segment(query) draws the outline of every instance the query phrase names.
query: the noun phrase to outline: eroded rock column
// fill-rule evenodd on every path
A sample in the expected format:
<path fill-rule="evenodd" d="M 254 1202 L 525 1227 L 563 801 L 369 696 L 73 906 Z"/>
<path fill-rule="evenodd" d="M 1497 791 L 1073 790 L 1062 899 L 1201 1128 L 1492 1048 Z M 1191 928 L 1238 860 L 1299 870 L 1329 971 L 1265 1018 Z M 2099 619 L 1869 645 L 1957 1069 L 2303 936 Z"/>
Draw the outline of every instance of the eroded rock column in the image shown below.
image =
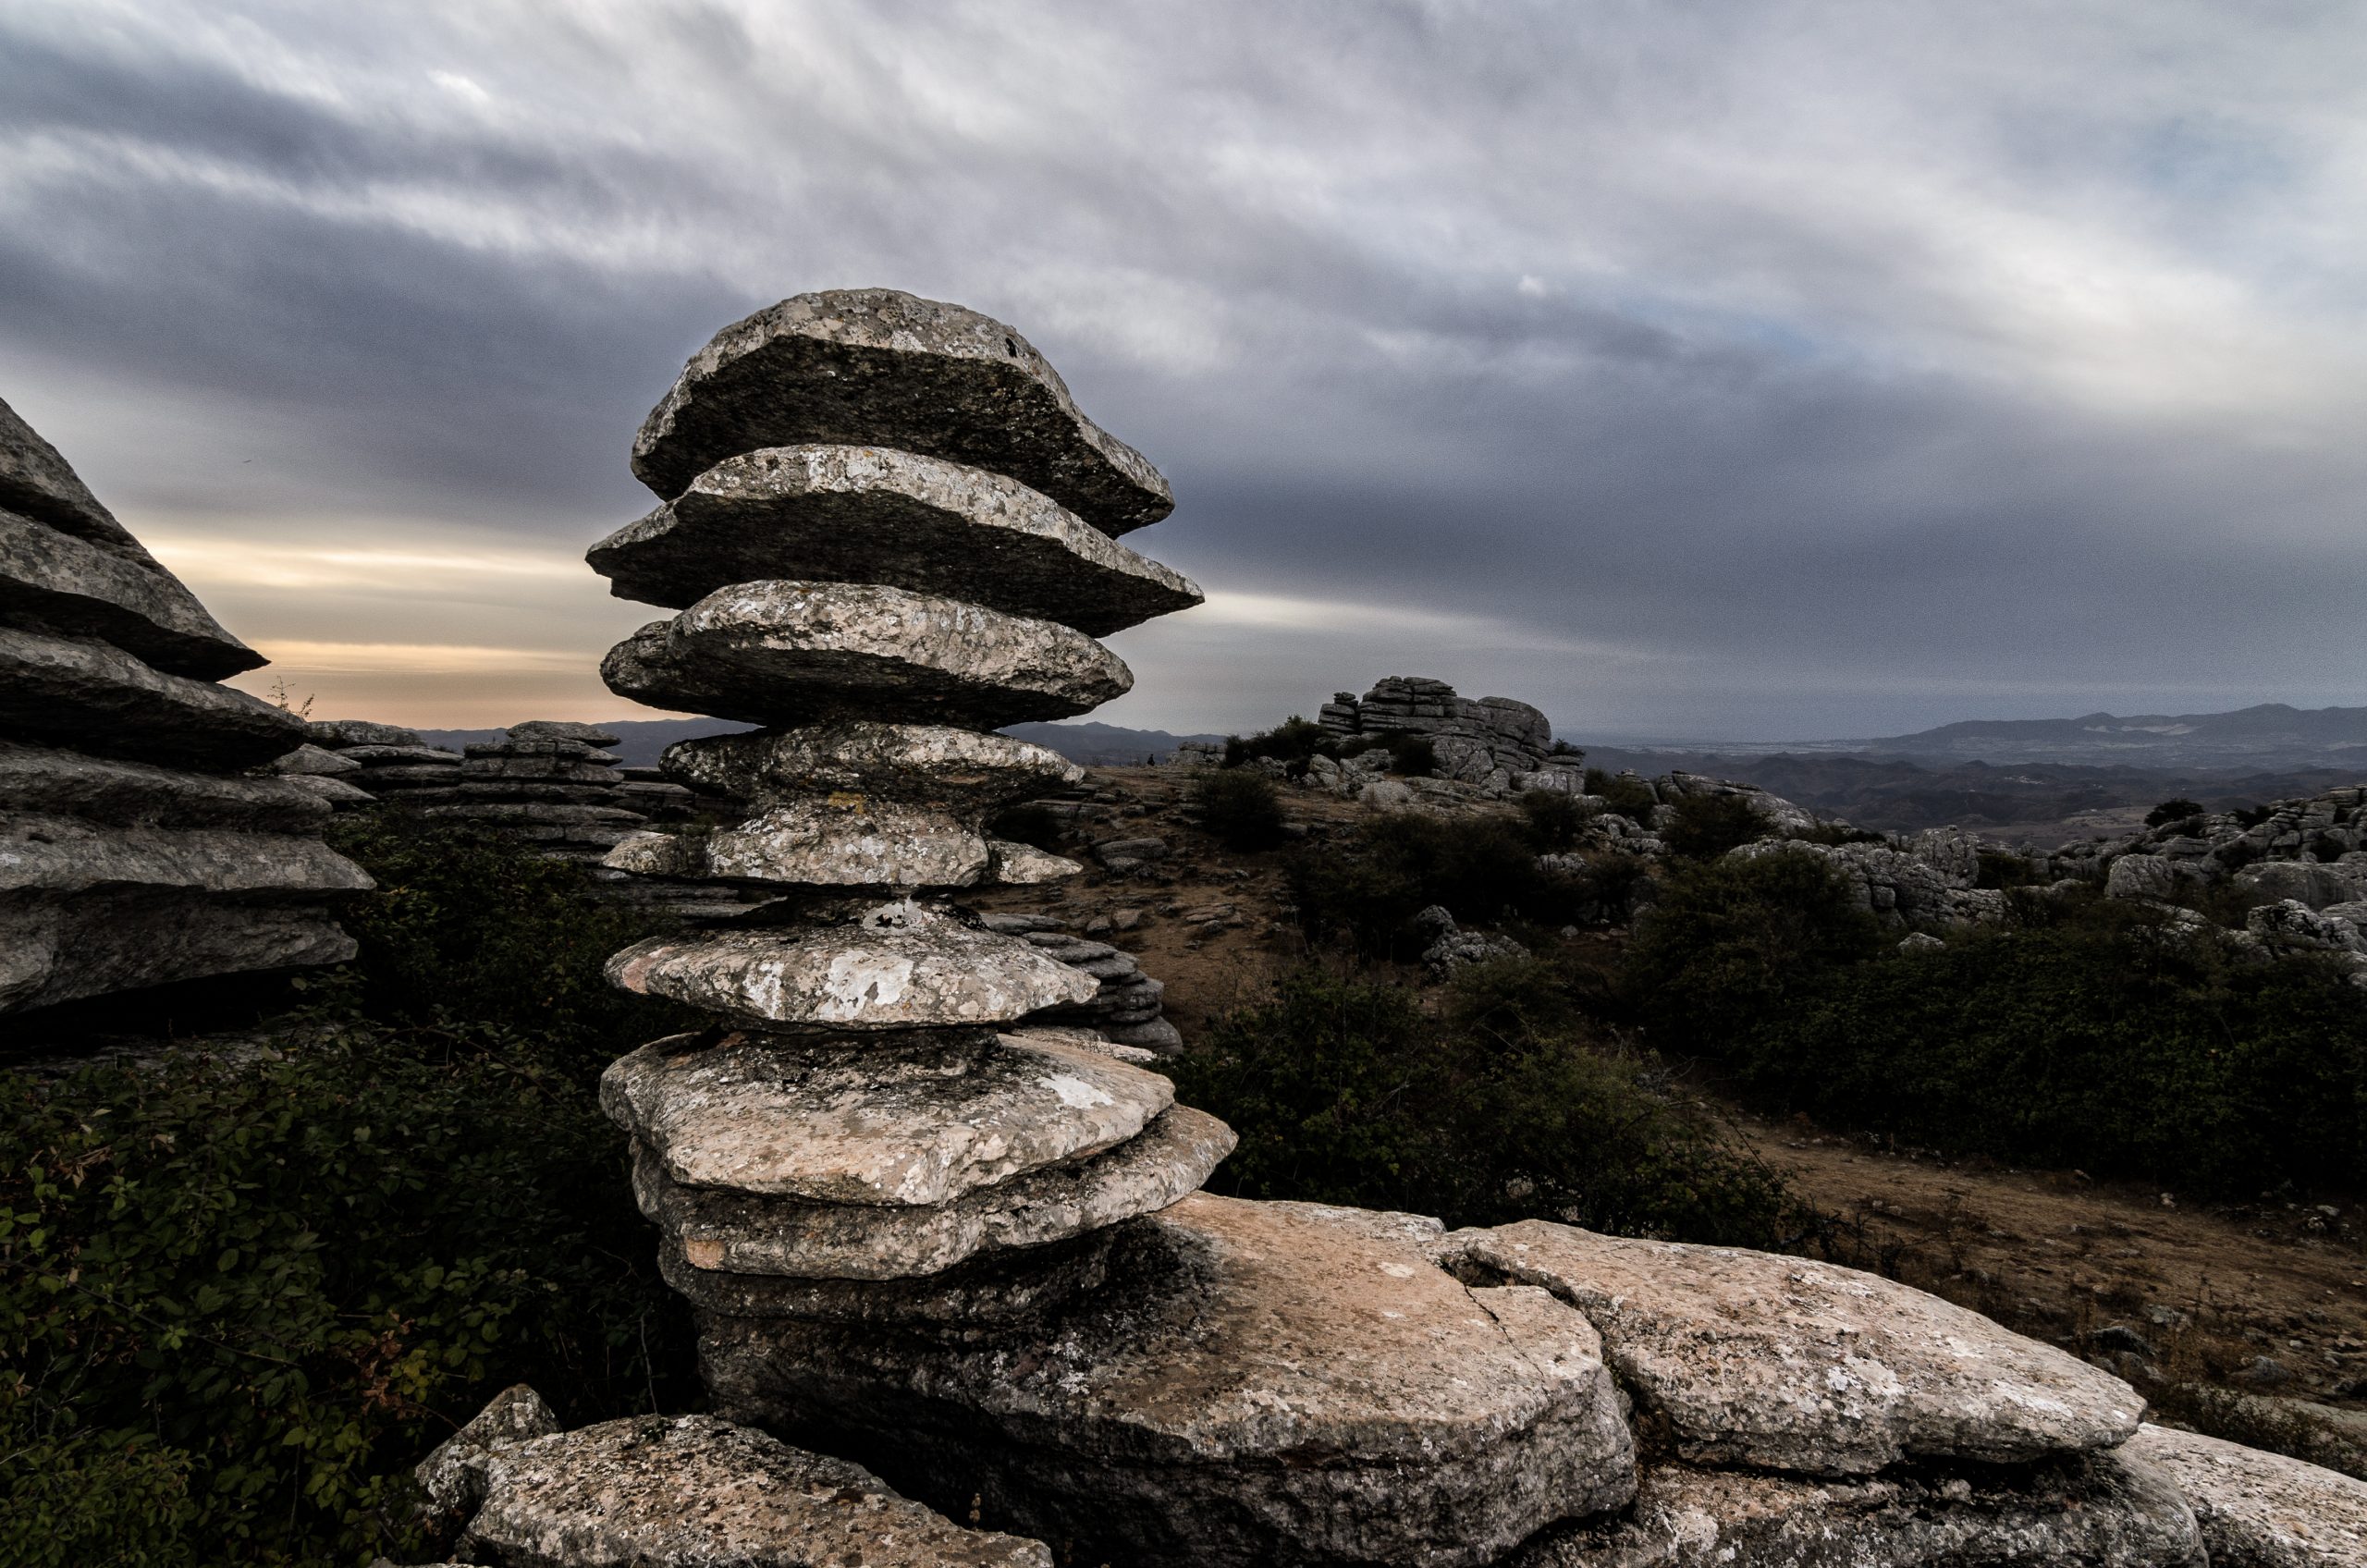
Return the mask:
<path fill-rule="evenodd" d="M 1050 367 L 1014 331 L 971 312 L 885 290 L 803 295 L 729 327 L 693 359 L 640 435 L 634 466 L 665 503 L 590 552 L 618 593 L 679 610 L 619 644 L 603 666 L 611 689 L 657 706 L 755 722 L 757 732 L 682 742 L 666 755 L 668 777 L 750 804 L 735 827 L 632 836 L 607 858 L 613 869 L 780 893 L 760 914 L 638 944 L 611 961 L 616 984 L 702 1009 L 713 1026 L 634 1051 L 608 1072 L 603 1103 L 633 1138 L 636 1195 L 659 1230 L 667 1276 L 700 1307 L 705 1366 L 719 1412 L 870 1464 L 914 1496 L 1089 1552 L 1139 1562 L 1484 1563 L 1550 1523 L 1616 1506 L 1633 1493 L 1635 1452 L 1592 1327 L 1542 1288 L 1466 1288 L 1430 1261 L 1422 1230 L 1390 1217 L 1196 1194 L 1233 1138 L 1124 1050 L 1010 1028 L 1031 1012 L 1090 1003 L 1099 982 L 963 908 L 962 888 L 1071 875 L 1073 864 L 986 833 L 994 812 L 1078 778 L 1075 766 L 995 727 L 1082 714 L 1130 687 L 1126 667 L 1095 637 L 1198 602 L 1194 585 L 1116 542 L 1171 509 L 1166 484 L 1142 457 L 1085 419 Z"/>

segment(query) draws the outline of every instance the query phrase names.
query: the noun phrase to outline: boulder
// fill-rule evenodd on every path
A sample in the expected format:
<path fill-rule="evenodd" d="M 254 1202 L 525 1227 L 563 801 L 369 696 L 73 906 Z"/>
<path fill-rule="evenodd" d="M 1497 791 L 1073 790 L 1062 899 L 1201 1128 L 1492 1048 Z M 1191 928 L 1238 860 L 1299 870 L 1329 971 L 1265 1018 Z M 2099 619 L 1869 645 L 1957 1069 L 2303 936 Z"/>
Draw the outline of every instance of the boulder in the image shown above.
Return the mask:
<path fill-rule="evenodd" d="M 1197 1189 L 1236 1142 L 1229 1127 L 1205 1113 L 1178 1105 L 1157 1115 L 1138 1134 L 1097 1154 L 1036 1168 L 935 1203 L 897 1205 L 872 1201 L 822 1203 L 747 1195 L 748 1182 L 734 1181 L 729 1189 L 687 1186 L 669 1180 L 646 1146 L 636 1149 L 633 1187 L 643 1211 L 681 1252 L 685 1264 L 708 1272 L 858 1280 L 898 1280 L 938 1274 L 982 1256 L 1061 1242 L 1167 1207 Z M 926 1123 L 914 1128 L 914 1147 L 942 1141 L 943 1129 Z"/>
<path fill-rule="evenodd" d="M 1456 1268 L 1545 1287 L 1587 1313 L 1603 1336 L 1607 1358 L 1639 1405 L 1668 1430 L 1674 1453 L 1691 1464 L 1748 1465 L 1828 1476 L 1869 1474 L 1910 1458 L 2012 1464 L 2117 1445 L 2135 1431 L 2144 1403 L 2127 1384 L 2063 1352 L 2008 1332 L 1983 1317 L 1897 1283 L 1838 1266 L 1744 1250 L 1617 1238 L 1532 1219 L 1494 1229 L 1456 1231 L 1441 1244 Z"/>
<path fill-rule="evenodd" d="M 2358 926 L 2343 917 L 2315 911 L 2300 900 L 2287 900 L 2254 908 L 2246 913 L 2246 930 L 2272 949 L 2288 951 L 2318 951 L 2367 954 L 2367 942 Z"/>
<path fill-rule="evenodd" d="M 574 721 L 533 720 L 509 726 L 505 733 L 512 745 L 556 741 L 570 741 L 591 748 L 611 747 L 619 743 L 621 737 L 609 727 Z"/>
<path fill-rule="evenodd" d="M 2270 861 L 2250 865 L 2236 878 L 2239 884 L 2250 887 L 2271 900 L 2298 901 L 2312 912 L 2357 897 L 2350 880 L 2333 867 L 2304 861 Z"/>
<path fill-rule="evenodd" d="M 92 753 L 227 770 L 263 765 L 305 742 L 304 722 L 290 714 L 234 689 L 160 671 L 108 643 L 0 628 L 0 727 L 16 738 L 62 745 Z"/>
<path fill-rule="evenodd" d="M 1549 1532 L 1502 1561 L 1502 1568 L 2206 1568 L 2194 1518 L 2165 1476 L 2115 1452 L 1997 1471 L 1914 1468 L 1870 1478 L 1834 1482 L 1664 1465 L 1646 1470 L 1630 1514 Z M 2227 1568 L 2214 1549 L 2210 1568 Z"/>
<path fill-rule="evenodd" d="M 1133 553 L 1048 497 L 1003 475 L 889 447 L 808 445 L 754 451 L 728 459 L 700 475 L 681 496 L 595 545 L 586 557 L 617 596 L 681 608 L 732 582 L 779 579 L 878 583 L 959 599 L 1104 635 L 1202 602 L 1198 588 L 1177 573 Z"/>
<path fill-rule="evenodd" d="M 614 1062 L 601 1080 L 602 1107 L 649 1152 L 656 1172 L 674 1183 L 840 1205 L 940 1206 L 1032 1170 L 1086 1158 L 1133 1138 L 1173 1103 L 1168 1079 L 1094 1053 L 1042 1043 L 1007 1046 L 984 1031 L 915 1033 L 885 1042 L 759 1040 L 736 1033 L 711 1046 L 694 1035 L 643 1047 Z"/>
<path fill-rule="evenodd" d="M 1012 1021 L 1041 1009 L 1085 1001 L 1097 990 L 1093 981 L 1020 941 L 969 927 L 907 904 L 883 906 L 857 925 L 723 931 L 703 936 L 647 939 L 612 955 L 604 971 L 610 983 L 637 993 L 656 995 L 757 1025 L 804 1031 L 881 1030 L 987 1024 Z"/>
<path fill-rule="evenodd" d="M 2107 874 L 2105 891 L 2109 898 L 2167 900 L 2187 886 L 2189 878 L 2180 869 L 2181 863 L 2156 854 L 2125 854 L 2114 860 Z"/>
<path fill-rule="evenodd" d="M 0 508 L 0 619 L 65 635 L 101 639 L 170 674 L 211 680 L 264 665 L 265 658 L 224 630 L 182 582 L 135 544 L 105 547 L 11 510 Z"/>
<path fill-rule="evenodd" d="M 1144 458 L 1084 417 L 1053 368 L 1013 329 L 967 309 L 889 289 L 853 289 L 797 295 L 726 327 L 694 355 L 634 440 L 632 472 L 664 500 L 679 496 L 702 473 L 727 458 L 765 448 L 813 443 L 889 447 L 1001 473 L 1036 490 L 1112 536 L 1159 521 L 1173 508 L 1170 487 Z"/>
<path fill-rule="evenodd" d="M 2124 1448 L 2126 1455 L 2162 1470 L 2176 1485 L 2196 1515 L 2213 1568 L 2354 1568 L 2367 1562 L 2367 1482 L 2284 1456 L 2203 1436 L 2146 1424 Z"/>
<path fill-rule="evenodd" d="M 989 880 L 1000 885 L 1033 885 L 1060 881 L 1079 874 L 1085 868 L 1080 864 L 1028 844 L 999 839 L 987 840 L 991 862 Z"/>
<path fill-rule="evenodd" d="M 305 725 L 307 739 L 313 743 L 325 748 L 340 750 L 354 746 L 374 745 L 402 747 L 419 747 L 424 744 L 417 731 L 400 727 L 360 719 L 337 719 L 334 720 L 308 720 Z"/>
<path fill-rule="evenodd" d="M 718 1410 L 852 1453 L 947 1506 L 981 1495 L 994 1513 L 1047 1538 L 1074 1542 L 1075 1561 L 1209 1564 L 1387 1563 L 1466 1568 L 1491 1562 L 1544 1525 L 1623 1506 L 1634 1489 L 1634 1447 L 1594 1332 L 1581 1315 L 1537 1289 L 1469 1289 L 1429 1262 L 1417 1239 L 1341 1220 L 1339 1210 L 1193 1195 L 1121 1233 L 1104 1286 L 1075 1298 L 1044 1332 L 967 1343 L 882 1327 L 702 1315 L 702 1356 Z"/>
<path fill-rule="evenodd" d="M 0 741 L 0 798 L 25 814 L 71 815 L 87 824 L 162 828 L 229 828 L 289 833 L 314 832 L 330 813 L 322 799 L 297 779 L 206 774 L 42 746 Z"/>
<path fill-rule="evenodd" d="M 669 776 L 725 796 L 747 801 L 797 793 L 849 793 L 939 804 L 980 815 L 1082 780 L 1084 769 L 1049 748 L 1004 736 L 939 726 L 852 721 L 783 730 L 756 731 L 684 741 L 667 748 L 663 766 Z"/>
<path fill-rule="evenodd" d="M 210 976 L 341 962 L 353 958 L 357 945 L 338 927 L 325 903 L 293 899 L 258 903 L 228 901 L 217 894 L 170 888 L 100 888 L 74 895 L 32 891 L 0 897 L 0 1012 L 25 1011 L 94 996 Z"/>
<path fill-rule="evenodd" d="M 887 800 L 832 796 L 777 803 L 732 827 L 700 835 L 640 834 L 618 846 L 604 861 L 610 867 L 644 875 L 712 877 L 740 881 L 811 886 L 865 887 L 967 887 L 984 878 L 991 861 L 985 836 L 944 811 Z"/>
<path fill-rule="evenodd" d="M 963 1527 L 901 1497 L 855 1464 L 791 1448 L 769 1437 L 705 1415 L 645 1415 L 492 1446 L 482 1464 L 483 1503 L 460 1537 L 457 1554 L 515 1568 L 1051 1568 L 1051 1553 L 1039 1542 Z"/>
<path fill-rule="evenodd" d="M 546 1403 L 532 1387 L 519 1383 L 500 1392 L 476 1415 L 436 1448 L 414 1470 L 432 1514 L 454 1526 L 463 1523 L 483 1503 L 485 1463 L 493 1448 L 557 1433 L 562 1426 Z"/>
<path fill-rule="evenodd" d="M 140 889 L 240 896 L 341 894 L 366 891 L 375 885 L 366 874 L 315 838 L 291 833 L 257 833 L 224 828 L 152 828 L 114 826 L 69 816 L 0 811 L 0 895 L 38 892 L 54 895 Z"/>
<path fill-rule="evenodd" d="M 304 775 L 330 777 L 358 774 L 363 770 L 362 763 L 308 742 L 275 760 L 271 765 L 272 772 L 283 775 Z"/>
<path fill-rule="evenodd" d="M 612 649 L 602 664 L 602 679 L 619 694 L 656 706 L 767 724 L 800 724 L 836 718 L 947 721 L 978 729 L 1071 717 L 1124 693 L 1133 677 L 1115 655 L 1083 634 L 1049 621 L 1024 619 L 951 600 L 877 585 L 761 582 L 720 589 L 669 621 L 652 623 Z"/>

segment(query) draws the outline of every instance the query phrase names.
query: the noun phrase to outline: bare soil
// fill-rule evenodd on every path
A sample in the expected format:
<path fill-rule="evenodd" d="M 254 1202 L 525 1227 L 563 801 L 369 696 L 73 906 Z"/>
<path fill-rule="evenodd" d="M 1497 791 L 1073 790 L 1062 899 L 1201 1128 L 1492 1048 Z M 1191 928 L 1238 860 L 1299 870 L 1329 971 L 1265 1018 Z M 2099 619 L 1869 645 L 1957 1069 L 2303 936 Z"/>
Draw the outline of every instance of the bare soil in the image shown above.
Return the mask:
<path fill-rule="evenodd" d="M 2264 1196 L 2251 1204 L 2202 1206 L 2155 1186 L 1942 1157 L 1797 1120 L 1771 1122 L 1697 1081 L 1687 1086 L 1823 1220 L 1803 1246 L 1935 1292 L 2028 1334 L 2074 1349 L 2128 1376 L 2158 1398 L 2183 1387 L 2214 1386 L 2367 1411 L 2367 1209 L 2340 1195 Z M 1192 1046 L 1216 1017 L 1259 996 L 1276 976 L 1309 955 L 1287 904 L 1282 852 L 1244 853 L 1220 850 L 1180 813 L 1184 776 L 1173 769 L 1096 768 L 1086 783 L 1104 816 L 1078 823 L 1071 855 L 1096 839 L 1156 835 L 1171 846 L 1170 858 L 1124 879 L 1094 870 L 1061 885 L 984 893 L 981 907 L 1054 913 L 1078 931 L 1129 949 L 1165 987 L 1167 1015 Z M 1285 812 L 1318 843 L 1369 815 L 1356 803 L 1285 789 Z"/>

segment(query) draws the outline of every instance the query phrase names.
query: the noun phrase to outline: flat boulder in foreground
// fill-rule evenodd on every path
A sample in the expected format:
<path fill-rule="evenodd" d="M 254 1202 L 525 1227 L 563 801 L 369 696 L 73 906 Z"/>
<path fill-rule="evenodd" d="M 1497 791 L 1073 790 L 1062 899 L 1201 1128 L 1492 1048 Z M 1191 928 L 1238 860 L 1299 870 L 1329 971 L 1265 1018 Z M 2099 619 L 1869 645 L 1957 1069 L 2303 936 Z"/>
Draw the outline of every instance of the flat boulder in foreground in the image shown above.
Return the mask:
<path fill-rule="evenodd" d="M 2213 1568 L 2355 1568 L 2367 1562 L 2367 1482 L 2298 1460 L 2192 1433 L 2147 1425 L 2126 1446 L 2123 1452 L 2158 1468 L 2174 1481 L 2195 1513 Z"/>

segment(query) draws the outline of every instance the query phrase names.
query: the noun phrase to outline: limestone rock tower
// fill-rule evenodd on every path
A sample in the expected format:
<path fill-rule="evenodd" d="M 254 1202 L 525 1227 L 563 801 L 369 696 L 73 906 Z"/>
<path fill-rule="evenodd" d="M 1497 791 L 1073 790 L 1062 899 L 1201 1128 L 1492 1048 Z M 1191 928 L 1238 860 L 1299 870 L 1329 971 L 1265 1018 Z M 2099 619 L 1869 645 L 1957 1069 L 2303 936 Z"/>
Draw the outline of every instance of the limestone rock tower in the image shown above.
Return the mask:
<path fill-rule="evenodd" d="M 1423 1231 L 1396 1218 L 1197 1195 L 1233 1136 L 1126 1056 L 1007 1029 L 1031 1011 L 1088 999 L 1095 982 L 965 912 L 961 888 L 1073 874 L 1073 864 L 987 836 L 993 811 L 1078 778 L 1074 766 L 996 727 L 1079 715 L 1130 688 L 1131 673 L 1096 637 L 1200 602 L 1194 585 L 1118 542 L 1171 511 L 1169 486 L 1143 457 L 1085 419 L 1049 364 L 1012 329 L 970 311 L 883 289 L 797 296 L 727 328 L 694 357 L 639 434 L 633 467 L 664 503 L 589 552 L 618 594 L 680 610 L 615 647 L 602 668 L 612 690 L 656 706 L 752 721 L 764 729 L 673 746 L 668 777 L 751 802 L 738 827 L 628 838 L 607 864 L 652 876 L 719 878 L 784 893 L 754 920 L 644 941 L 610 961 L 613 982 L 708 1011 L 713 1027 L 641 1047 L 608 1070 L 603 1103 L 633 1140 L 636 1196 L 660 1231 L 663 1268 L 699 1310 L 705 1370 L 720 1413 L 864 1462 L 937 1506 L 1133 1562 L 1485 1562 L 1549 1522 L 1622 1502 L 1634 1488 L 1632 1443 L 1587 1319 L 1538 1289 L 1468 1290 L 1429 1261 Z"/>

